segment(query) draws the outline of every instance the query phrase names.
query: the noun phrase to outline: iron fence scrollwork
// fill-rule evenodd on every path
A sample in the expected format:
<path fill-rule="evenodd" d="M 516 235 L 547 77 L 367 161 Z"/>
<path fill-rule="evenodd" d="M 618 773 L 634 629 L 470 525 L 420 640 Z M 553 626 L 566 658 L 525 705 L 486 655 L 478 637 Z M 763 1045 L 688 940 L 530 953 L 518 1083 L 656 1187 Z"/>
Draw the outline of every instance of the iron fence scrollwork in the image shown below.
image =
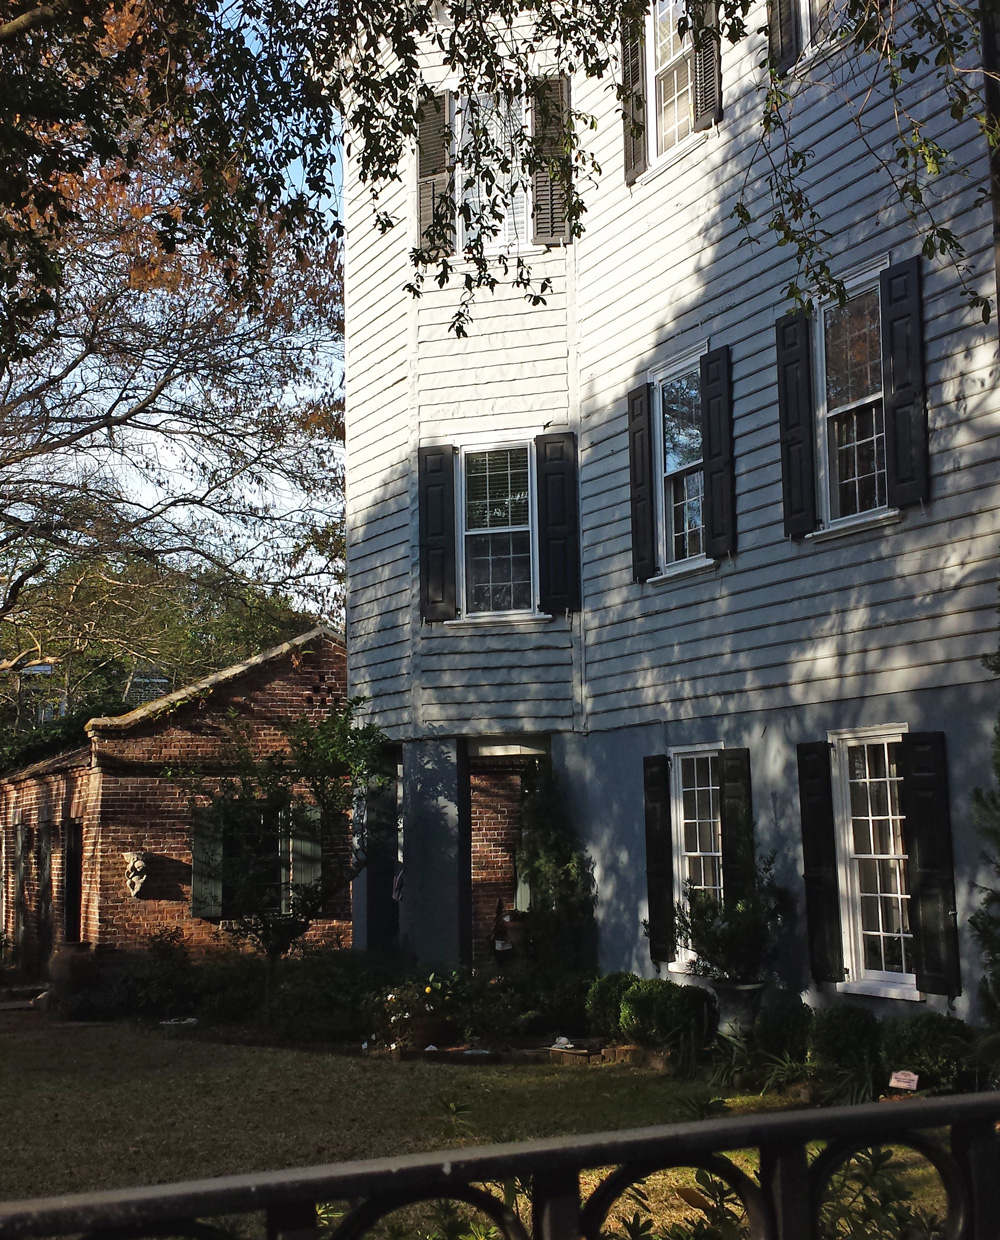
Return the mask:
<path fill-rule="evenodd" d="M 834 1177 L 860 1152 L 877 1147 L 906 1146 L 928 1161 L 940 1178 L 947 1201 L 944 1231 L 949 1240 L 995 1240 L 1000 1234 L 1000 1092 L 967 1096 L 722 1118 L 597 1135 L 577 1136 L 230 1177 L 169 1185 L 0 1204 L 0 1240 L 71 1236 L 89 1240 L 231 1240 L 224 1222 L 229 1215 L 263 1214 L 268 1240 L 362 1240 L 393 1212 L 418 1203 L 446 1200 L 471 1206 L 488 1220 L 502 1240 L 601 1240 L 610 1214 L 630 1188 L 656 1172 L 681 1167 L 700 1169 L 718 1177 L 741 1201 L 750 1240 L 807 1240 L 818 1236 L 821 1205 Z M 488 1186 L 512 1180 L 529 1185 L 530 1226 Z M 321 1226 L 317 1209 L 326 1202 L 347 1202 L 349 1207 L 333 1228 Z M 758 1169 L 756 1179 L 727 1155 L 748 1150 Z M 610 1168 L 584 1201 L 580 1176 Z"/>

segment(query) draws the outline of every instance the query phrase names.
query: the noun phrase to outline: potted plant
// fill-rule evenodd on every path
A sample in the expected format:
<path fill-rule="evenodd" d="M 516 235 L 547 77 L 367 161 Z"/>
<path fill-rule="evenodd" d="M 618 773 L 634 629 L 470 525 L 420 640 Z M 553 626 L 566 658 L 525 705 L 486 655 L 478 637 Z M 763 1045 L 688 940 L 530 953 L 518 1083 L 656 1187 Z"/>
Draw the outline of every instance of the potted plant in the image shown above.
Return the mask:
<path fill-rule="evenodd" d="M 706 979 L 717 994 L 720 1010 L 720 1031 L 730 1034 L 749 1031 L 760 994 L 767 982 L 781 929 L 787 919 L 789 904 L 787 892 L 774 879 L 775 852 L 758 858 L 751 836 L 744 864 L 730 868 L 726 875 L 731 891 L 720 896 L 711 891 L 695 888 L 690 882 L 685 885 L 685 899 L 675 904 L 675 924 L 678 943 L 694 954 L 688 966 L 689 973 Z"/>

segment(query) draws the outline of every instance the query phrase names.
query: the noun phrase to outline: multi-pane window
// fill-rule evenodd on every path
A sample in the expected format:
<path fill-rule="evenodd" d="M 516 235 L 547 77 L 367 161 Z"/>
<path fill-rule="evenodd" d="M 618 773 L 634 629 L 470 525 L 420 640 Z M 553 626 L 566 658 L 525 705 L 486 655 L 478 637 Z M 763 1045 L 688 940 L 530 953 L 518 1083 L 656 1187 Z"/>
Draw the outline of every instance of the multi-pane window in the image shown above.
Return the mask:
<path fill-rule="evenodd" d="M 675 795 L 680 825 L 680 861 L 682 881 L 688 891 L 703 891 L 715 897 L 722 896 L 720 800 L 718 760 L 715 752 L 676 755 L 675 762 L 677 769 Z"/>
<path fill-rule="evenodd" d="M 700 371 L 698 366 L 660 382 L 659 387 L 662 432 L 663 500 L 667 561 L 680 561 L 704 554 L 703 517 L 702 423 L 701 416 Z"/>
<path fill-rule="evenodd" d="M 822 319 L 826 416 L 827 458 L 829 465 L 829 494 L 831 518 L 842 518 L 886 507 L 887 487 L 879 298 L 878 288 L 871 288 L 847 299 L 844 305 L 825 308 Z"/>
<path fill-rule="evenodd" d="M 532 574 L 529 451 L 527 445 L 466 452 L 464 456 L 464 517 L 466 610 L 469 614 L 529 610 L 532 606 Z"/>
<path fill-rule="evenodd" d="M 692 131 L 692 43 L 690 38 L 680 39 L 676 23 L 684 11 L 683 0 L 654 0 L 652 25 L 652 50 L 654 90 L 654 130 L 657 155 L 662 155 L 687 137 Z"/>
<path fill-rule="evenodd" d="M 860 967 L 867 973 L 906 974 L 912 972 L 907 860 L 902 833 L 903 820 L 899 803 L 898 743 L 880 740 L 847 745 L 846 753 L 850 822 L 848 858 L 855 895 L 855 929 L 860 941 Z"/>
<path fill-rule="evenodd" d="M 528 195 L 520 172 L 519 136 L 524 126 L 524 102 L 520 99 L 508 103 L 489 95 L 475 95 L 464 99 L 458 104 L 457 139 L 459 164 L 471 164 L 474 153 L 477 164 L 493 169 L 493 181 L 486 177 L 475 179 L 466 172 L 460 173 L 459 211 L 461 244 L 465 246 L 472 242 L 485 223 L 483 243 L 487 248 L 506 248 L 530 242 Z M 498 203 L 499 218 L 494 217 L 490 201 L 499 192 L 504 199 Z"/>

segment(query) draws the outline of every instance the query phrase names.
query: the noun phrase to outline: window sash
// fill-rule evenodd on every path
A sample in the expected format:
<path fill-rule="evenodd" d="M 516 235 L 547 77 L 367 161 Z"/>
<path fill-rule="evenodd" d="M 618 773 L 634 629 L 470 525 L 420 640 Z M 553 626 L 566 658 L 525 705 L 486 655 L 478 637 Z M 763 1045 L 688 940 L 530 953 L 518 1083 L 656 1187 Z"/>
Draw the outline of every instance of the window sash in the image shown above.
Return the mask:
<path fill-rule="evenodd" d="M 684 364 L 659 377 L 655 384 L 657 452 L 661 473 L 660 495 L 661 563 L 676 563 L 704 556 L 704 468 L 701 450 L 697 459 L 671 469 L 667 469 L 667 416 L 664 406 L 665 390 L 679 381 L 687 381 L 691 391 L 698 394 L 698 407 L 690 423 L 691 427 L 697 427 L 698 445 L 701 449 L 700 374 L 700 356 L 696 359 L 686 359 Z"/>
<path fill-rule="evenodd" d="M 531 613 L 535 610 L 537 563 L 535 492 L 535 467 L 533 445 L 520 443 L 463 449 L 461 456 L 460 532 L 459 536 L 461 584 L 460 594 L 465 615 Z M 474 458 L 487 458 L 486 495 L 477 487 L 475 500 L 470 497 L 469 468 Z M 494 489 L 491 483 L 503 474 L 503 469 L 490 474 L 489 466 L 497 464 L 495 457 L 508 456 L 507 477 L 510 484 L 505 492 Z M 519 515 L 510 511 L 515 493 L 515 478 L 523 475 L 524 493 L 518 497 L 516 508 L 524 513 L 525 519 L 510 521 L 501 518 Z M 469 512 L 473 504 L 480 506 L 479 520 Z M 511 465 L 515 453 L 524 463 Z"/>
<path fill-rule="evenodd" d="M 899 804 L 899 776 L 892 751 L 902 738 L 900 733 L 862 733 L 838 738 L 835 745 L 836 778 L 834 803 L 840 871 L 841 913 L 847 981 L 883 983 L 913 989 L 917 980 L 912 970 L 912 928 L 906 851 L 903 841 L 903 818 Z"/>
<path fill-rule="evenodd" d="M 709 891 L 721 898 L 723 894 L 721 826 L 721 765 L 718 757 L 721 744 L 671 750 L 671 815 L 673 843 L 674 890 L 678 899 L 685 899 L 687 879 L 693 878 L 695 889 Z M 678 947 L 677 960 L 682 963 L 692 958 L 690 950 Z"/>
<path fill-rule="evenodd" d="M 511 192 L 511 197 L 503 209 L 501 219 L 491 221 L 498 230 L 482 237 L 484 249 L 491 251 L 528 245 L 531 241 L 531 215 L 528 189 L 516 161 L 509 171 L 498 170 L 497 183 L 507 182 L 503 187 Z M 457 107 L 456 158 L 458 177 L 459 234 L 463 248 L 478 237 L 475 219 L 484 200 L 492 198 L 492 190 L 480 181 L 473 181 L 462 163 L 462 151 L 475 139 L 469 119 L 471 115 L 467 99 L 459 99 Z M 508 107 L 489 95 L 481 94 L 472 97 L 479 112 L 474 125 L 489 136 L 478 139 L 510 155 L 513 141 L 507 136 L 517 124 L 523 129 L 526 123 L 526 107 L 523 98 Z M 462 207 L 468 207 L 472 213 L 472 221 L 466 221 Z"/>
<path fill-rule="evenodd" d="M 846 364 L 840 390 L 847 389 L 847 398 L 832 404 L 839 392 L 831 389 L 831 317 L 842 314 L 845 307 L 825 306 L 817 317 L 816 329 L 817 385 L 820 403 L 819 430 L 820 495 L 824 497 L 825 521 L 832 522 L 886 509 L 888 479 L 886 463 L 881 338 L 881 311 L 878 282 L 868 276 L 849 290 L 847 304 L 874 295 L 874 315 L 870 321 L 877 330 L 864 348 L 859 348 L 859 333 L 851 331 L 849 321 L 839 343 Z M 860 377 L 867 372 L 870 380 L 863 382 Z"/>
<path fill-rule="evenodd" d="M 651 36 L 647 41 L 649 61 L 648 81 L 653 83 L 653 108 L 655 124 L 646 128 L 653 130 L 656 157 L 666 155 L 693 133 L 693 43 L 687 35 L 682 41 L 677 34 L 677 20 L 683 10 L 676 0 L 657 0 L 651 18 Z"/>

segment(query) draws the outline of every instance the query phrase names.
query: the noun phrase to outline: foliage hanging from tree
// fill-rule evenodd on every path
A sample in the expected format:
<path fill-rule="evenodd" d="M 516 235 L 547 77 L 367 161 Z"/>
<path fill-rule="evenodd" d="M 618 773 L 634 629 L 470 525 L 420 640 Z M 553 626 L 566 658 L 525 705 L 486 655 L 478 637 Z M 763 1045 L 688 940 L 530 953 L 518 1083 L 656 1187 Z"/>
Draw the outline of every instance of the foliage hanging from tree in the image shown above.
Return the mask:
<path fill-rule="evenodd" d="M 11 155 L 0 174 L 0 273 L 7 291 L 0 334 L 10 352 L 26 349 L 23 327 L 52 313 L 63 278 L 63 241 L 79 216 L 79 180 L 98 162 L 126 182 L 135 178 L 144 141 L 156 134 L 180 175 L 164 180 L 150 220 L 167 250 L 195 241 L 218 259 L 233 288 L 259 293 L 266 284 L 269 248 L 261 220 L 276 220 L 297 245 L 310 245 L 339 225 L 340 156 L 347 146 L 383 229 L 399 223 L 381 204 L 413 145 L 422 112 L 445 73 L 460 96 L 487 95 L 504 107 L 538 93 L 539 73 L 575 74 L 604 82 L 622 106 L 618 67 L 621 30 L 639 31 L 647 0 L 525 0 L 417 0 L 405 6 L 332 0 L 301 7 L 286 0 L 111 0 L 94 7 L 70 0 L 4 0 L 0 7 L 0 66 L 8 105 L 0 119 L 0 145 Z M 796 106 L 812 89 L 832 90 L 843 98 L 842 124 L 855 127 L 896 201 L 920 231 L 927 253 L 948 256 L 964 272 L 965 255 L 945 215 L 947 192 L 970 171 L 948 137 L 956 123 L 973 122 L 995 149 L 998 135 L 980 60 L 993 55 L 992 9 L 915 0 L 906 6 L 881 6 L 870 0 L 835 0 L 808 73 L 784 73 L 765 47 L 751 0 L 686 0 L 683 22 L 696 40 L 759 41 L 760 146 L 733 211 L 752 240 L 769 233 L 796 256 L 788 293 L 799 302 L 840 288 L 830 268 L 822 218 L 810 196 L 812 152 L 796 124 Z M 453 326 L 463 331 L 474 290 L 507 279 L 536 301 L 547 291 L 522 258 L 486 254 L 505 207 L 543 164 L 567 190 L 571 232 L 583 230 L 586 190 L 600 170 L 588 144 L 595 117 L 574 108 L 560 142 L 517 128 L 499 141 L 488 124 L 472 124 L 460 138 L 458 157 L 467 186 L 480 186 L 478 205 L 463 204 L 465 266 Z M 456 275 L 454 260 L 430 248 L 413 250 L 415 294 L 430 277 L 443 284 Z M 887 104 L 895 133 L 869 135 L 868 121 Z M 989 307 L 969 279 L 967 295 L 984 315 Z"/>

